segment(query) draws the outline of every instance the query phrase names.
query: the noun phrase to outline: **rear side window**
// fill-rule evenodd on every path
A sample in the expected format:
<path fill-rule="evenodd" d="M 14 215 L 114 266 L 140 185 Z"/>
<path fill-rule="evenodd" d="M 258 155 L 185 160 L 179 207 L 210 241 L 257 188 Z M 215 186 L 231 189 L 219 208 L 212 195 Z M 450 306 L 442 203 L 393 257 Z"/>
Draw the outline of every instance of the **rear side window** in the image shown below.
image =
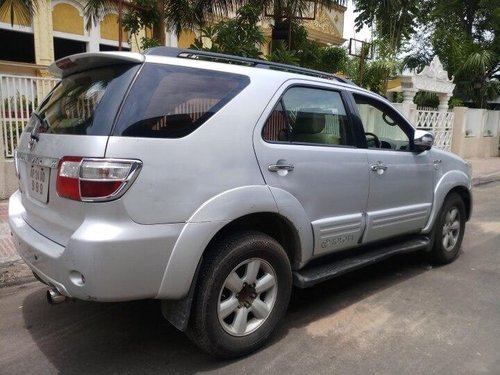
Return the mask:
<path fill-rule="evenodd" d="M 113 135 L 140 137 L 165 138 L 178 138 L 186 136 L 199 127 L 240 92 L 249 83 L 249 79 L 245 76 L 207 70 L 156 64 L 146 64 L 140 73 L 125 103 L 116 128 Z"/>
<path fill-rule="evenodd" d="M 283 96 L 266 122 L 262 134 L 265 141 L 271 142 L 304 143 L 316 145 L 331 145 L 352 146 L 353 142 L 347 116 L 340 93 L 335 91 L 308 87 L 291 87 Z"/>
<path fill-rule="evenodd" d="M 66 77 L 55 87 L 36 112 L 36 118 L 42 123 L 41 131 L 56 134 L 92 135 L 109 135 L 116 112 L 133 77 L 138 69 L 138 65 L 116 65 L 113 66 L 89 70 Z M 27 131 L 31 130 L 28 125 Z"/>

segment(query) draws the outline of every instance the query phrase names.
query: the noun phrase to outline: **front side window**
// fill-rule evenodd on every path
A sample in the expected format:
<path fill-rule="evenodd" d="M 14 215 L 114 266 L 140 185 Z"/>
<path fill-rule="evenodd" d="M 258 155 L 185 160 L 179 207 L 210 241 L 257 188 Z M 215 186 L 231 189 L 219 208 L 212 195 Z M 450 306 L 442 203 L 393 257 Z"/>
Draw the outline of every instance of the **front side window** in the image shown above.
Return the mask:
<path fill-rule="evenodd" d="M 133 86 L 124 106 L 114 134 L 122 136 L 147 137 L 152 138 L 179 138 L 188 135 L 204 123 L 248 85 L 249 80 L 246 76 L 222 72 L 183 67 L 153 64 L 146 64 L 143 68 Z"/>
<path fill-rule="evenodd" d="M 335 91 L 304 87 L 292 87 L 283 96 L 268 119 L 263 129 L 263 139 L 269 142 L 281 142 L 306 143 L 320 145 L 352 145 L 352 139 L 348 124 L 346 111 L 340 94 Z"/>
<path fill-rule="evenodd" d="M 354 93 L 354 98 L 359 112 L 364 130 L 368 148 L 385 149 L 399 151 L 406 151 L 410 150 L 410 139 L 404 130 L 400 121 L 391 110 L 371 99 Z"/>

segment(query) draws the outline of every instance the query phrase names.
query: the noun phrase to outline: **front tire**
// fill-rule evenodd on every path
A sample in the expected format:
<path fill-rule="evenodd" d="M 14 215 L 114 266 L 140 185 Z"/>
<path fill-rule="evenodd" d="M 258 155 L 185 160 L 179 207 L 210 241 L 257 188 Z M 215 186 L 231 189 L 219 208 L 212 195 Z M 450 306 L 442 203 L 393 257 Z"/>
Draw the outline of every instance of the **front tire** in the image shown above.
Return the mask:
<path fill-rule="evenodd" d="M 452 193 L 445 201 L 435 224 L 435 236 L 433 248 L 430 253 L 431 259 L 434 263 L 444 265 L 452 262 L 458 257 L 464 234 L 465 228 L 465 220 L 466 216 L 464 203 L 462 199 L 458 194 Z"/>
<path fill-rule="evenodd" d="M 203 262 L 198 281 L 188 335 L 198 346 L 210 354 L 218 357 L 229 358 L 241 356 L 252 352 L 263 346 L 287 310 L 292 287 L 292 279 L 290 262 L 282 246 L 274 238 L 259 232 L 240 232 L 224 238 L 212 246 Z"/>

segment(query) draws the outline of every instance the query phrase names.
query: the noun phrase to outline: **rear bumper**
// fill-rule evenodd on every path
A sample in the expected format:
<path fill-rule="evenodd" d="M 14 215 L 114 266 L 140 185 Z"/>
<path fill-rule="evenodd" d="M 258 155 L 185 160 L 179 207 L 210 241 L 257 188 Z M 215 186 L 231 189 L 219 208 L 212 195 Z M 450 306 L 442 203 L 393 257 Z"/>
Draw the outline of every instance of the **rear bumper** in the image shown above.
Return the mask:
<path fill-rule="evenodd" d="M 157 295 L 171 252 L 185 224 L 140 225 L 128 219 L 114 223 L 92 219 L 85 220 L 82 224 L 72 235 L 66 246 L 62 246 L 39 233 L 27 224 L 23 217 L 25 211 L 21 201 L 21 194 L 17 191 L 9 200 L 9 222 L 13 236 L 13 241 L 20 255 L 30 268 L 46 283 L 54 286 L 65 296 L 86 300 L 105 301 L 120 301 L 149 298 L 153 298 Z M 83 275 L 85 280 L 84 284 L 79 275 Z"/>

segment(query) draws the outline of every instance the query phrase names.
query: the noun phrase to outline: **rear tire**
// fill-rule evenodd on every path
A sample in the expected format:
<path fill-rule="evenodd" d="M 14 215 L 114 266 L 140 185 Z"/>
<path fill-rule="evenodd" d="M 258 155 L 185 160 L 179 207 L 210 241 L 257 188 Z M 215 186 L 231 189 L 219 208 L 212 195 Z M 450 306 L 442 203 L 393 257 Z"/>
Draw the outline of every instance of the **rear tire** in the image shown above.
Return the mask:
<path fill-rule="evenodd" d="M 291 266 L 287 255 L 282 246 L 274 238 L 259 232 L 239 232 L 224 238 L 216 243 L 208 251 L 201 268 L 196 289 L 188 336 L 202 349 L 214 356 L 225 358 L 233 358 L 250 353 L 264 345 L 280 320 L 284 315 L 288 306 L 292 285 Z"/>
<path fill-rule="evenodd" d="M 465 220 L 466 216 L 464 203 L 461 197 L 455 193 L 451 193 L 446 199 L 444 203 L 434 227 L 435 237 L 433 247 L 429 255 L 433 263 L 444 265 L 452 262 L 458 257 L 463 238 L 465 227 Z"/>

